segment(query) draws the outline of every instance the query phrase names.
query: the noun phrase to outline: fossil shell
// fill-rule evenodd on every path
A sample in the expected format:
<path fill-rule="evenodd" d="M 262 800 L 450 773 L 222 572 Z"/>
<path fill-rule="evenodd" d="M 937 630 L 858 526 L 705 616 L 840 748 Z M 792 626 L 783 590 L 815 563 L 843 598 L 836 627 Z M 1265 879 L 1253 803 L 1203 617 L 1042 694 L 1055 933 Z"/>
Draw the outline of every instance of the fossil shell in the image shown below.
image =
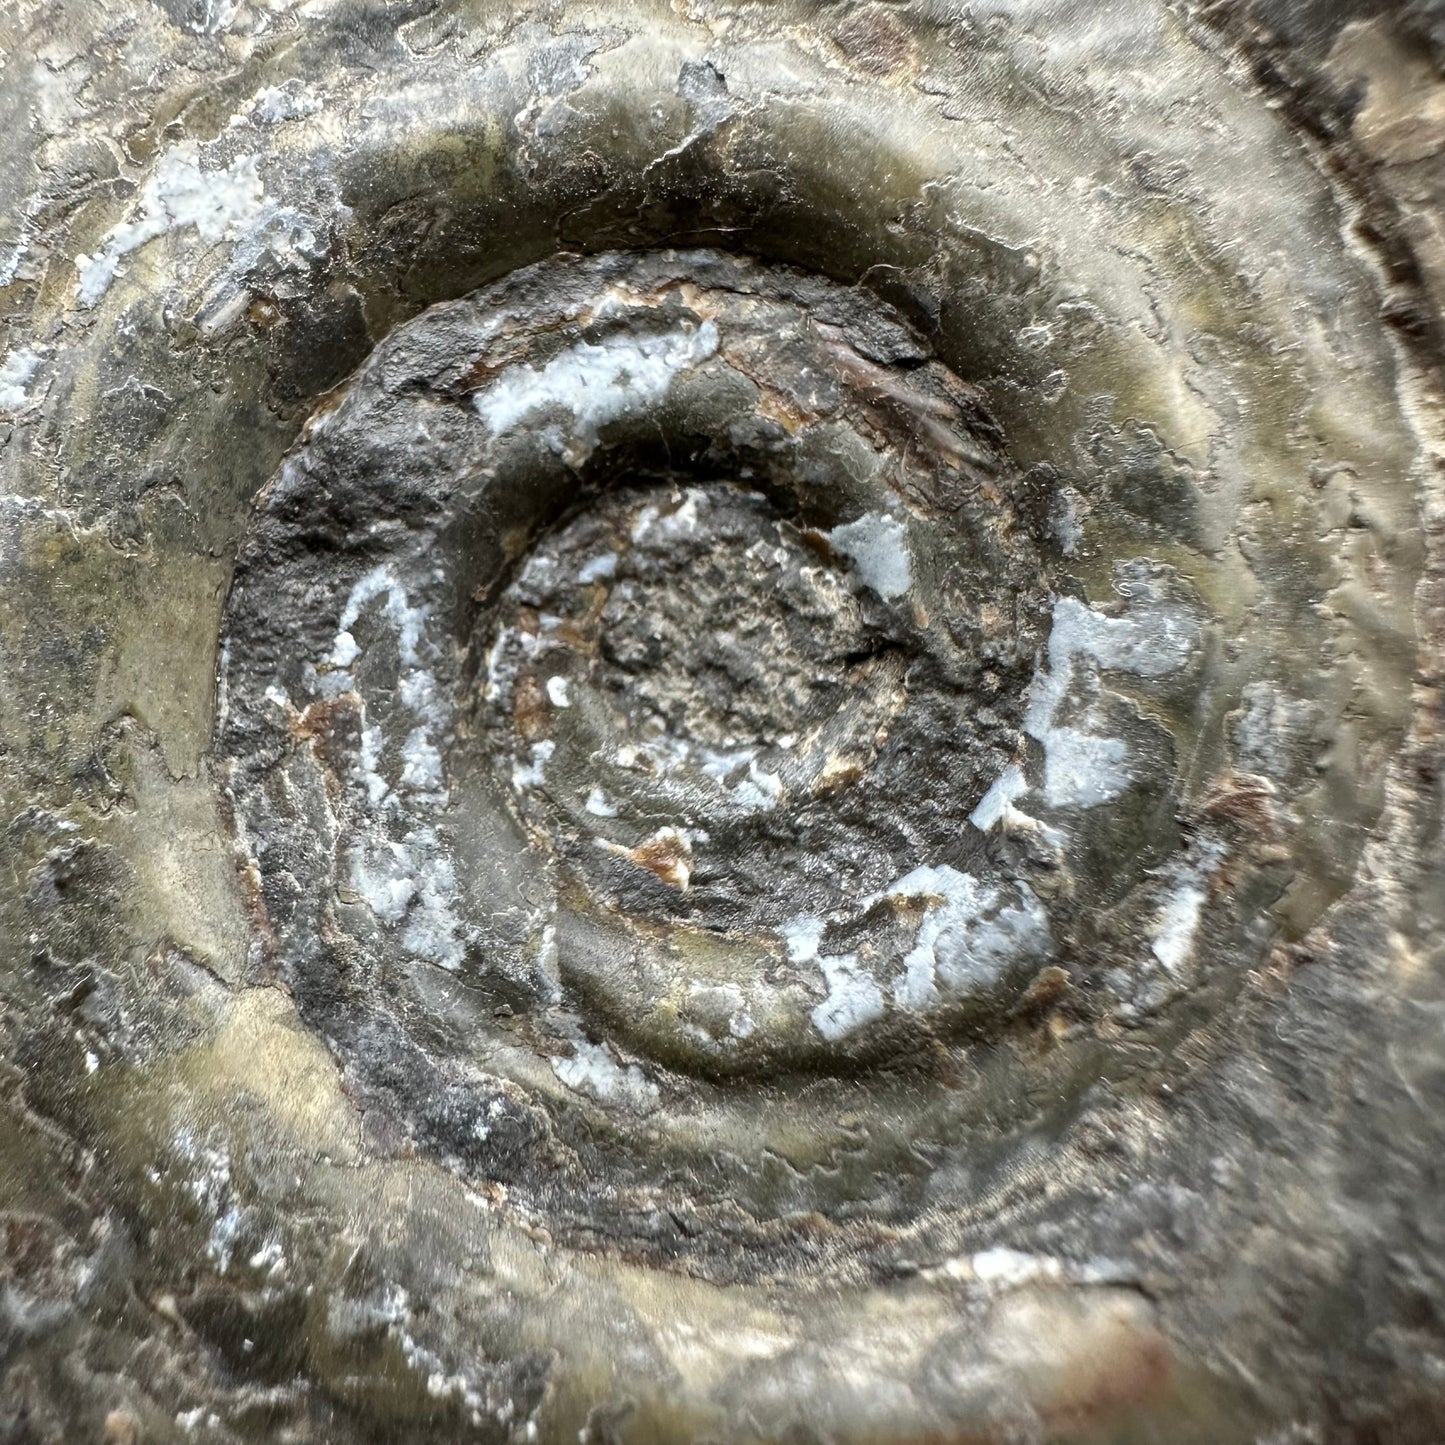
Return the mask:
<path fill-rule="evenodd" d="M 1389 56 L 1390 28 L 1196 14 L 1187 5 L 723 3 L 362 8 L 230 1 L 72 17 L 48 40 L 44 9 L 24 6 L 0 98 L 33 114 L 0 181 L 17 202 L 0 244 L 8 337 L 0 364 L 0 779 L 6 1003 L 0 1393 L 56 1438 L 837 1441 L 1426 1439 L 1438 1418 L 1438 989 L 1438 392 L 1434 296 L 1362 154 L 1436 156 L 1374 89 L 1353 133 L 1327 84 Z"/>

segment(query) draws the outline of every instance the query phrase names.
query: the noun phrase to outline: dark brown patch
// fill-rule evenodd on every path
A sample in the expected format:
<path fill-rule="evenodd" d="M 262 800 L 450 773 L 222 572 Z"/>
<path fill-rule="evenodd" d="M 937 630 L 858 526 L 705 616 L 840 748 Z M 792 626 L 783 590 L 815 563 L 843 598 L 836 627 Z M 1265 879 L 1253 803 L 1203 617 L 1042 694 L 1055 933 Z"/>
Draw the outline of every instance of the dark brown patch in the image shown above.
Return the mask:
<path fill-rule="evenodd" d="M 624 853 L 630 861 L 652 872 L 665 883 L 686 891 L 691 877 L 692 861 L 691 848 L 684 837 L 672 830 L 665 830 Z"/>
<path fill-rule="evenodd" d="M 833 38 L 855 68 L 869 75 L 889 76 L 905 68 L 916 68 L 918 61 L 917 47 L 911 34 L 894 15 L 875 6 L 866 6 L 853 12 L 833 31 Z"/>

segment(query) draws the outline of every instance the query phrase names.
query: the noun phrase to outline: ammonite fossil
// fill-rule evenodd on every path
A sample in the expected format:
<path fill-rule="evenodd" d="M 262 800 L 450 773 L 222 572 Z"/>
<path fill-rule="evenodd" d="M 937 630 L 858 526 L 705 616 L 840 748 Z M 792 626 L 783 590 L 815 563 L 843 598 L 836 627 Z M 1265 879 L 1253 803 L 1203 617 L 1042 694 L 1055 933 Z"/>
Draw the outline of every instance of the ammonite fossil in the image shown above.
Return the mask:
<path fill-rule="evenodd" d="M 0 1438 L 19 1440 L 1434 1442 L 1445 1425 L 1440 1206 L 1439 335 L 1434 199 L 1444 185 L 1429 9 L 1061 3 L 212 4 L 65 8 L 24 3 L 11 18 L 0 93 L 12 117 L 0 275 L 8 337 L 1 366 L 0 757 L 5 1091 L 0 1106 Z"/>

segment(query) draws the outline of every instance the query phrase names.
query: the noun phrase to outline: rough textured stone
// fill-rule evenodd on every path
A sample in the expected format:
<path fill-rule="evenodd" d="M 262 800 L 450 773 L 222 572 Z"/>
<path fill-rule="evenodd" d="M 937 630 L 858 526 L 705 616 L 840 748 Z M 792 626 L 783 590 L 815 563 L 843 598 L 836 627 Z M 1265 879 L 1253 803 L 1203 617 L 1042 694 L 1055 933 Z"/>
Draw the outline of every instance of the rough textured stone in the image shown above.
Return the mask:
<path fill-rule="evenodd" d="M 0 1439 L 48 1440 L 1433 1441 L 1445 1430 L 1438 1128 L 1445 1101 L 1440 843 L 1442 105 L 1434 8 L 1421 4 L 748 3 L 20 4 L 0 21 L 0 753 Z"/>

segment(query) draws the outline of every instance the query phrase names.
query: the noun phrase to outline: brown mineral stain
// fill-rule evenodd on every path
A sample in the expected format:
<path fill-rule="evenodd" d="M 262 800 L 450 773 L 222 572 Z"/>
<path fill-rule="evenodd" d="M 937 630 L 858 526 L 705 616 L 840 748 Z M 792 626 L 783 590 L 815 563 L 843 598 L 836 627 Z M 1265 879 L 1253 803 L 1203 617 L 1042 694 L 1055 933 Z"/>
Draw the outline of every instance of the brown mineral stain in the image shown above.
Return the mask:
<path fill-rule="evenodd" d="M 143 1437 L 141 1424 L 135 1415 L 127 1409 L 119 1408 L 110 1411 L 104 1419 L 102 1439 L 104 1445 L 141 1445 Z"/>
<path fill-rule="evenodd" d="M 1242 824 L 1259 836 L 1272 836 L 1278 829 L 1274 802 L 1275 788 L 1268 779 L 1254 774 L 1232 772 L 1221 778 L 1204 802 L 1203 813 Z"/>
<path fill-rule="evenodd" d="M 814 794 L 822 794 L 857 783 L 867 772 L 867 761 L 855 755 L 834 754 L 829 756 L 814 784 Z"/>
<path fill-rule="evenodd" d="M 1167 1396 L 1173 1384 L 1174 1362 L 1172 1350 L 1163 1335 L 1154 1329 L 1137 1330 L 1122 1319 L 1112 1328 L 1102 1330 L 1068 1362 L 1058 1387 L 1043 1413 L 1054 1427 L 1069 1430 L 1099 1424 L 1131 1408 L 1158 1402 Z"/>
<path fill-rule="evenodd" d="M 779 423 L 791 437 L 816 418 L 810 413 L 798 406 L 795 399 L 781 391 L 759 383 L 759 395 L 757 407 L 760 414 Z"/>
<path fill-rule="evenodd" d="M 1020 1010 L 1027 1013 L 1040 1013 L 1059 1000 L 1067 991 L 1070 978 L 1065 970 L 1056 966 L 1050 966 L 1038 971 L 1019 1003 Z"/>
<path fill-rule="evenodd" d="M 634 848 L 629 849 L 615 844 L 603 844 L 606 849 L 653 873 L 664 882 L 683 891 L 688 889 L 692 868 L 691 848 L 686 838 L 675 828 L 665 827 Z"/>
<path fill-rule="evenodd" d="M 309 743 L 320 760 L 334 773 L 341 774 L 348 770 L 352 759 L 359 746 L 362 726 L 362 705 L 359 697 L 352 691 L 336 698 L 311 702 L 303 712 L 289 714 L 287 720 L 288 732 L 297 742 Z"/>
<path fill-rule="evenodd" d="M 527 673 L 519 676 L 516 680 L 513 693 L 513 720 L 518 736 L 529 742 L 544 737 L 550 718 L 550 710 L 546 703 L 541 685 L 533 674 Z"/>
<path fill-rule="evenodd" d="M 864 6 L 852 12 L 833 32 L 833 37 L 853 67 L 869 75 L 888 76 L 906 68 L 916 70 L 918 63 L 918 46 L 906 26 L 888 11 L 876 6 Z"/>

